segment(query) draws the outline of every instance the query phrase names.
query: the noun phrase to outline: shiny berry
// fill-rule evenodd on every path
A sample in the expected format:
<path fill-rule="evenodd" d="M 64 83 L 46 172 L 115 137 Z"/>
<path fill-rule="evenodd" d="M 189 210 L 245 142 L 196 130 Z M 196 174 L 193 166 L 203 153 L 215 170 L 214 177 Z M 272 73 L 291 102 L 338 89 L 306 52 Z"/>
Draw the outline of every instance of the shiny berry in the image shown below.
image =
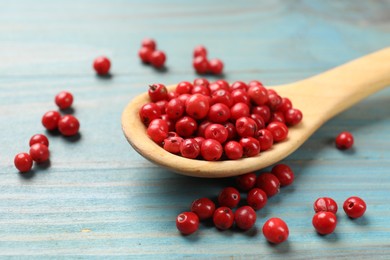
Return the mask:
<path fill-rule="evenodd" d="M 191 211 L 197 214 L 200 220 L 204 220 L 212 217 L 214 213 L 215 209 L 215 203 L 211 200 L 207 198 L 201 198 L 192 202 L 191 207 Z"/>
<path fill-rule="evenodd" d="M 147 135 L 155 142 L 159 144 L 161 144 L 168 136 L 169 129 L 168 125 L 166 121 L 162 119 L 154 119 L 149 125 L 147 129 Z"/>
<path fill-rule="evenodd" d="M 61 117 L 60 113 L 56 111 L 47 111 L 43 116 L 41 121 L 44 127 L 49 131 L 54 130 L 58 128 L 58 123 Z"/>
<path fill-rule="evenodd" d="M 287 126 L 283 123 L 274 121 L 268 124 L 266 129 L 270 131 L 272 133 L 274 142 L 280 142 L 286 139 L 288 135 L 288 130 Z"/>
<path fill-rule="evenodd" d="M 248 206 L 242 206 L 235 211 L 234 216 L 235 223 L 237 227 L 243 230 L 248 230 L 253 227 L 256 221 L 257 217 L 256 213 L 252 207 Z"/>
<path fill-rule="evenodd" d="M 167 100 L 168 98 L 168 91 L 165 85 L 157 83 L 158 84 L 153 84 L 149 86 L 148 93 L 149 97 L 152 102 L 156 102 L 162 100 Z"/>
<path fill-rule="evenodd" d="M 271 117 L 271 113 L 270 109 L 267 105 L 263 105 L 261 106 L 257 106 L 253 107 L 251 113 L 255 114 L 259 114 L 264 120 L 266 124 L 267 123 L 270 121 Z"/>
<path fill-rule="evenodd" d="M 331 212 L 335 214 L 337 213 L 338 207 L 337 203 L 331 198 L 327 197 L 322 197 L 320 198 L 319 198 L 314 202 L 313 207 L 315 212 L 327 211 Z"/>
<path fill-rule="evenodd" d="M 284 113 L 284 118 L 287 125 L 292 126 L 296 125 L 302 121 L 302 117 L 303 117 L 302 113 L 299 109 L 293 108 L 289 109 Z"/>
<path fill-rule="evenodd" d="M 256 187 L 257 187 L 263 190 L 267 195 L 267 197 L 269 197 L 273 196 L 279 192 L 280 187 L 280 183 L 277 177 L 271 173 L 263 173 L 259 175 L 258 176 L 256 180 Z"/>
<path fill-rule="evenodd" d="M 274 166 L 271 171 L 278 179 L 280 183 L 280 186 L 287 186 L 293 183 L 294 179 L 294 174 L 292 170 L 288 165 L 284 164 L 278 164 Z"/>
<path fill-rule="evenodd" d="M 191 91 L 191 94 L 201 94 L 205 96 L 209 99 L 210 99 L 210 90 L 207 86 L 201 85 L 194 85 L 194 86 Z"/>
<path fill-rule="evenodd" d="M 256 177 L 257 177 L 255 173 L 251 172 L 252 173 L 247 173 L 239 176 L 235 178 L 235 182 L 237 187 L 240 191 L 248 191 L 253 188 L 256 183 Z"/>
<path fill-rule="evenodd" d="M 24 173 L 30 171 L 32 167 L 33 161 L 31 157 L 28 153 L 20 153 L 16 155 L 14 159 L 14 164 L 17 169 L 22 173 Z"/>
<path fill-rule="evenodd" d="M 189 115 L 195 119 L 201 119 L 205 118 L 208 114 L 210 105 L 209 102 L 209 98 L 201 94 L 194 94 L 188 98 L 185 105 L 187 114 Z"/>
<path fill-rule="evenodd" d="M 223 123 L 228 121 L 230 117 L 230 108 L 226 105 L 222 103 L 217 103 L 210 106 L 208 114 L 208 119 L 213 122 L 216 123 Z"/>
<path fill-rule="evenodd" d="M 150 63 L 152 52 L 153 54 L 153 50 L 149 48 L 145 47 L 141 47 L 143 48 L 139 49 L 138 54 L 139 57 L 143 63 Z"/>
<path fill-rule="evenodd" d="M 263 234 L 267 240 L 271 243 L 278 244 L 283 242 L 288 239 L 289 234 L 289 230 L 287 225 L 282 219 L 278 218 L 269 218 L 264 224 L 262 230 Z"/>
<path fill-rule="evenodd" d="M 193 67 L 198 74 L 204 74 L 208 72 L 209 70 L 209 63 L 206 57 L 204 56 L 198 56 L 194 58 L 193 63 Z"/>
<path fill-rule="evenodd" d="M 152 103 L 147 103 L 143 105 L 139 111 L 139 116 L 141 120 L 144 124 L 146 126 L 148 126 L 153 120 L 161 117 L 161 111 L 157 104 L 150 102 Z"/>
<path fill-rule="evenodd" d="M 258 188 L 254 188 L 250 190 L 247 195 L 247 204 L 253 208 L 255 210 L 259 210 L 261 209 L 266 205 L 268 200 L 267 195 L 262 189 Z"/>
<path fill-rule="evenodd" d="M 240 143 L 232 140 L 233 141 L 228 141 L 224 146 L 224 150 L 226 157 L 232 160 L 236 160 L 242 158 L 243 154 L 243 149 Z"/>
<path fill-rule="evenodd" d="M 351 148 L 354 142 L 354 140 L 353 136 L 350 132 L 344 131 L 346 132 L 341 132 L 336 138 L 336 147 L 341 150 L 345 150 Z"/>
<path fill-rule="evenodd" d="M 327 211 L 320 211 L 315 214 L 312 219 L 312 223 L 314 227 L 319 234 L 324 235 L 331 234 L 335 230 L 337 223 L 337 218 L 335 214 L 331 212 Z"/>
<path fill-rule="evenodd" d="M 167 104 L 165 108 L 165 111 L 169 119 L 176 120 L 183 116 L 183 115 L 185 111 L 185 106 L 183 102 L 178 98 L 172 98 Z"/>
<path fill-rule="evenodd" d="M 231 97 L 234 104 L 239 103 L 244 103 L 248 105 L 249 106 L 251 105 L 250 98 L 248 94 L 245 90 L 241 89 L 237 89 L 232 91 L 231 92 Z"/>
<path fill-rule="evenodd" d="M 62 117 L 61 118 L 58 123 L 58 128 L 61 134 L 65 136 L 72 136 L 77 134 L 79 130 L 80 124 L 77 118 L 71 115 L 66 115 Z"/>
<path fill-rule="evenodd" d="M 180 148 L 180 152 L 183 157 L 191 159 L 195 159 L 200 153 L 200 147 L 198 143 L 195 139 L 189 138 L 190 139 L 186 139 L 181 143 Z"/>
<path fill-rule="evenodd" d="M 73 96 L 70 92 L 64 91 L 63 91 L 59 93 L 55 96 L 55 102 L 57 106 L 61 109 L 66 109 L 70 108 L 73 102 Z"/>
<path fill-rule="evenodd" d="M 260 151 L 260 145 L 258 140 L 252 137 L 242 137 L 239 142 L 243 149 L 243 156 L 248 157 L 252 157 L 258 155 Z"/>
<path fill-rule="evenodd" d="M 153 51 L 155 50 L 157 45 L 154 39 L 148 38 L 144 38 L 141 43 L 141 45 L 144 49 L 145 48 L 149 49 Z"/>
<path fill-rule="evenodd" d="M 241 81 L 235 81 L 235 83 L 234 81 L 230 87 L 231 91 L 239 89 L 244 90 L 246 92 L 248 88 L 247 84 Z"/>
<path fill-rule="evenodd" d="M 250 109 L 248 105 L 242 102 L 238 102 L 240 103 L 235 103 L 230 109 L 231 118 L 232 120 L 236 120 L 241 117 L 249 117 L 250 115 Z"/>
<path fill-rule="evenodd" d="M 284 113 L 288 110 L 292 108 L 293 107 L 292 104 L 291 100 L 289 98 L 283 97 L 282 100 L 281 104 L 278 108 L 277 111 L 280 111 Z"/>
<path fill-rule="evenodd" d="M 231 95 L 229 91 L 224 89 L 220 89 L 213 92 L 212 93 L 211 98 L 212 104 L 222 103 L 223 104 L 230 108 L 233 104 L 233 101 Z"/>
<path fill-rule="evenodd" d="M 239 192 L 236 188 L 232 187 L 226 187 L 220 192 L 218 196 L 218 200 L 219 206 L 225 206 L 231 208 L 233 208 L 237 206 L 239 202 L 241 197 Z"/>
<path fill-rule="evenodd" d="M 196 86 L 202 86 L 208 88 L 210 83 L 207 79 L 203 78 L 196 78 L 195 80 L 194 78 L 193 85 Z"/>
<path fill-rule="evenodd" d="M 223 206 L 216 209 L 213 215 L 213 222 L 216 227 L 221 230 L 226 230 L 233 226 L 234 220 L 234 214 L 230 208 L 228 207 Z"/>
<path fill-rule="evenodd" d="M 206 139 L 202 142 L 200 151 L 202 158 L 208 161 L 216 161 L 220 159 L 223 153 L 223 148 L 221 144 L 221 143 L 216 140 L 212 139 Z"/>
<path fill-rule="evenodd" d="M 271 148 L 273 144 L 273 136 L 271 132 L 269 130 L 265 129 L 261 129 L 256 132 L 254 137 L 259 141 L 261 151 L 265 151 Z"/>
<path fill-rule="evenodd" d="M 253 137 L 254 135 L 257 130 L 257 125 L 255 121 L 251 118 L 249 117 L 241 117 L 237 119 L 235 123 L 237 134 L 242 137 Z"/>
<path fill-rule="evenodd" d="M 47 161 L 49 158 L 49 154 L 50 156 L 49 150 L 47 146 L 40 143 L 36 143 L 30 147 L 29 153 L 33 161 L 40 163 Z"/>
<path fill-rule="evenodd" d="M 228 136 L 228 132 L 226 128 L 223 125 L 219 124 L 209 124 L 205 130 L 204 135 L 204 137 L 207 139 L 212 139 L 216 140 L 221 144 L 225 142 L 227 140 Z"/>
<path fill-rule="evenodd" d="M 153 51 L 150 57 L 150 62 L 155 68 L 159 68 L 163 67 L 166 61 L 166 56 L 164 52 L 159 50 L 154 50 L 156 51 Z"/>
<path fill-rule="evenodd" d="M 169 132 L 168 135 L 168 136 L 163 142 L 163 148 L 167 151 L 174 154 L 179 154 L 180 152 L 180 146 L 184 139 L 178 136 L 169 136 Z"/>
<path fill-rule="evenodd" d="M 205 46 L 201 45 L 195 47 L 193 53 L 193 57 L 195 58 L 199 56 L 203 57 L 207 57 L 207 50 Z"/>
<path fill-rule="evenodd" d="M 36 134 L 31 137 L 29 142 L 29 146 L 32 146 L 33 144 L 40 143 L 46 145 L 48 148 L 49 146 L 49 141 L 47 137 L 45 135 L 41 134 Z"/>
<path fill-rule="evenodd" d="M 199 226 L 199 219 L 197 215 L 195 213 L 191 212 L 183 212 L 178 215 L 176 219 L 176 226 L 179 231 L 184 235 L 189 235 L 193 233 L 198 230 Z"/>
<path fill-rule="evenodd" d="M 365 201 L 358 197 L 354 196 L 349 198 L 343 203 L 343 208 L 346 214 L 351 218 L 357 218 L 362 217 L 366 210 L 366 205 Z"/>
<path fill-rule="evenodd" d="M 249 87 L 247 92 L 252 102 L 253 102 L 257 105 L 263 105 L 267 103 L 268 99 L 268 93 L 266 88 L 262 86 L 258 85 L 254 85 L 250 87 Z"/>
<path fill-rule="evenodd" d="M 95 70 L 98 75 L 107 75 L 109 71 L 111 66 L 111 62 L 110 61 L 107 57 L 102 56 L 97 58 L 94 61 L 93 66 Z"/>
<path fill-rule="evenodd" d="M 175 126 L 176 132 L 182 137 L 189 137 L 193 135 L 196 131 L 198 126 L 196 121 L 191 117 L 187 116 L 182 117 L 176 121 Z"/>
<path fill-rule="evenodd" d="M 187 94 L 191 93 L 193 86 L 193 84 L 189 82 L 185 81 L 183 81 L 178 84 L 177 85 L 175 91 L 176 93 L 180 95 L 183 94 Z"/>
<path fill-rule="evenodd" d="M 222 61 L 219 59 L 211 59 L 209 62 L 209 71 L 213 74 L 218 75 L 222 73 L 224 65 Z"/>

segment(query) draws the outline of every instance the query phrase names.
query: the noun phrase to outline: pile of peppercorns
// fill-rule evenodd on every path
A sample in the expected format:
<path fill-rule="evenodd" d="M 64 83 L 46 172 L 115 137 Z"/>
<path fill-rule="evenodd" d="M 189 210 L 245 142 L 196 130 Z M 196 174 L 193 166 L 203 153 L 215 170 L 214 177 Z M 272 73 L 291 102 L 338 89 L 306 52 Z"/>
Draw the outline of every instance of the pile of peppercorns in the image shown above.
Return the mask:
<path fill-rule="evenodd" d="M 253 80 L 247 84 L 238 80 L 231 85 L 222 79 L 211 83 L 203 78 L 198 78 L 192 83 L 185 81 L 179 83 L 173 91 L 169 92 L 163 84 L 151 84 L 148 93 L 151 100 L 140 108 L 139 115 L 140 119 L 147 128 L 147 133 L 150 138 L 169 152 L 191 159 L 199 158 L 210 161 L 229 159 L 233 160 L 245 157 L 252 157 L 271 148 L 274 143 L 281 142 L 287 138 L 288 132 L 288 126 L 294 126 L 302 120 L 302 114 L 300 110 L 293 107 L 292 103 L 288 98 L 280 96 L 275 90 L 265 88 L 260 81 Z"/>

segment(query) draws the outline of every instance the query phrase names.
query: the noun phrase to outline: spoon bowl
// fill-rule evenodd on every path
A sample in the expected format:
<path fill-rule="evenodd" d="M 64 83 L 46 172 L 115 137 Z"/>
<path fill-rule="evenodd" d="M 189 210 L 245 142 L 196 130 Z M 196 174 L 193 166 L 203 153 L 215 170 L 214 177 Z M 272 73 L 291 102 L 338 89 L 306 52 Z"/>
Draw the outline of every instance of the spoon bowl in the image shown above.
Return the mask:
<path fill-rule="evenodd" d="M 139 110 L 145 103 L 150 102 L 147 92 L 134 98 L 125 108 L 122 114 L 122 127 L 124 134 L 128 141 L 137 152 L 150 161 L 177 173 L 191 176 L 207 178 L 215 178 L 235 176 L 254 171 L 267 167 L 282 160 L 297 149 L 322 125 L 331 118 L 368 96 L 390 85 L 390 48 L 386 48 L 312 77 L 294 83 L 277 86 L 267 87 L 267 89 L 275 89 L 280 96 L 289 98 L 295 107 L 301 110 L 303 114 L 303 120 L 297 125 L 289 128 L 288 138 L 282 142 L 274 144 L 271 149 L 260 153 L 256 156 L 237 160 L 209 161 L 189 159 L 167 152 L 147 136 L 146 128 L 139 118 Z M 176 84 L 168 87 L 169 91 L 175 90 Z"/>

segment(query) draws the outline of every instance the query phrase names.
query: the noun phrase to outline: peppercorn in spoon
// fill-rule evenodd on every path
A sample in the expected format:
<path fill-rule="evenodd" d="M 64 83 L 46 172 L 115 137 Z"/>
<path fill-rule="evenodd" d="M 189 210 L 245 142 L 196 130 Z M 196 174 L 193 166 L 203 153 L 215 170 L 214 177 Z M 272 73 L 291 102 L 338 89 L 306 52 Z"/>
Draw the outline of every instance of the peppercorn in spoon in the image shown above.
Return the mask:
<path fill-rule="evenodd" d="M 302 111 L 303 119 L 298 125 L 290 127 L 287 139 L 273 145 L 271 149 L 260 153 L 256 156 L 236 160 L 208 161 L 185 158 L 168 152 L 150 139 L 147 134 L 145 126 L 139 117 L 139 111 L 142 106 L 150 101 L 147 92 L 134 98 L 125 108 L 122 115 L 122 126 L 124 134 L 129 142 L 137 152 L 147 159 L 156 164 L 178 173 L 191 176 L 209 178 L 227 177 L 239 175 L 261 169 L 278 162 L 288 156 L 302 145 L 320 126 L 333 117 L 370 95 L 390 85 L 390 48 L 386 48 L 352 61 L 320 74 L 294 83 L 270 87 L 266 89 L 275 89 L 281 96 L 289 98 L 295 107 Z M 174 89 L 176 85 L 168 87 L 170 91 Z"/>

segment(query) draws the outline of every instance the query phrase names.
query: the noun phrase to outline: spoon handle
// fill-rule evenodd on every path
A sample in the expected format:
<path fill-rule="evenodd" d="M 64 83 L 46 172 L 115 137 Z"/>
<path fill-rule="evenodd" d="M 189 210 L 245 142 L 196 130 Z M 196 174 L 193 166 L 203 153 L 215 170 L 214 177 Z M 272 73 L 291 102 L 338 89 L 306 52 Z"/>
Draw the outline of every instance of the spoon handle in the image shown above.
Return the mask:
<path fill-rule="evenodd" d="M 386 48 L 362 57 L 307 79 L 280 87 L 290 92 L 292 96 L 297 97 L 293 102 L 296 107 L 301 108 L 304 115 L 315 115 L 320 118 L 316 123 L 321 124 L 368 96 L 390 85 L 390 47 Z"/>

